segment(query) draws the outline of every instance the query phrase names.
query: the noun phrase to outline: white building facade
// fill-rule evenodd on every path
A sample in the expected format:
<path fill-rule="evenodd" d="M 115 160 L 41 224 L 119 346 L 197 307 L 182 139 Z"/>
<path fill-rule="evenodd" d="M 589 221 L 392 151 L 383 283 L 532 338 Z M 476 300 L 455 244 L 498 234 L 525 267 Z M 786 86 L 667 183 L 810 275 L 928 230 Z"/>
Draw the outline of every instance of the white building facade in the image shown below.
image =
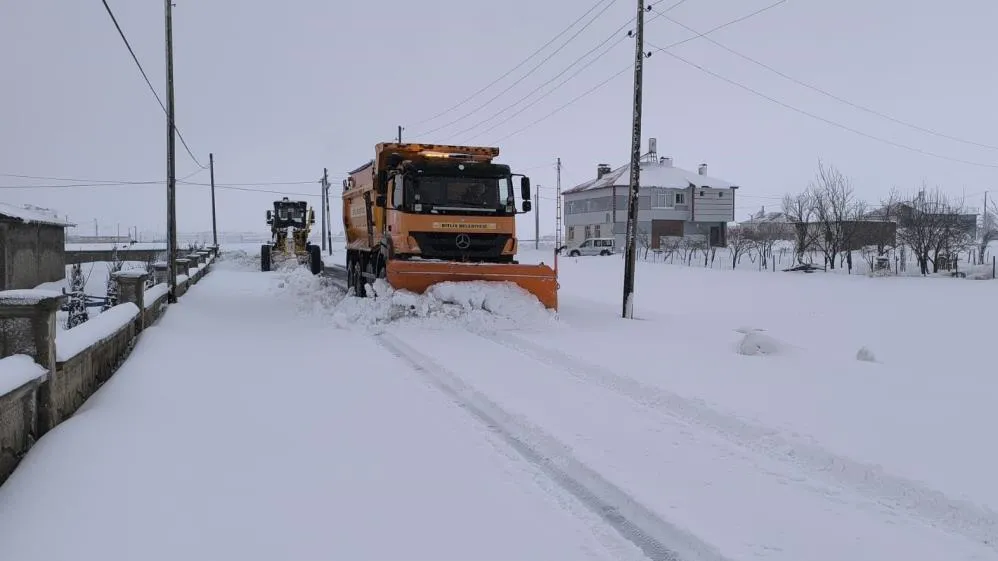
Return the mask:
<path fill-rule="evenodd" d="M 734 221 L 736 191 L 738 187 L 726 181 L 706 175 L 706 164 L 701 164 L 696 173 L 673 166 L 672 158 L 656 156 L 655 139 L 649 139 L 649 153 L 643 156 L 640 164 L 637 232 L 652 249 L 658 249 L 662 237 L 700 237 L 716 248 L 726 245 L 727 224 Z M 630 164 L 614 169 L 600 163 L 595 179 L 563 191 L 565 243 L 571 249 L 587 239 L 614 237 L 617 249 L 623 248 L 625 243 Z"/>

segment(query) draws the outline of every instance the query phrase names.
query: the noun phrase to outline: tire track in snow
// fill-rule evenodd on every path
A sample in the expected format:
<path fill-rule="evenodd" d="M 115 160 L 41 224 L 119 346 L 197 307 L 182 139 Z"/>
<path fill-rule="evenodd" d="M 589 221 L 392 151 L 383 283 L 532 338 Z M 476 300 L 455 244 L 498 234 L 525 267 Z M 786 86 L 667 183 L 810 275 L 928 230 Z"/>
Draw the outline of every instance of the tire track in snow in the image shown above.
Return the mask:
<path fill-rule="evenodd" d="M 520 353 L 541 363 L 614 392 L 668 417 L 713 431 L 738 446 L 778 461 L 792 464 L 819 477 L 850 488 L 886 507 L 904 512 L 929 524 L 966 537 L 998 551 L 998 514 L 985 507 L 951 498 L 939 491 L 914 481 L 887 473 L 879 466 L 858 461 L 836 454 L 819 446 L 790 439 L 777 430 L 755 425 L 728 414 L 721 413 L 698 401 L 684 397 L 659 387 L 645 384 L 601 366 L 578 359 L 558 350 L 547 348 L 505 332 L 489 332 L 475 335 Z"/>
<path fill-rule="evenodd" d="M 728 561 L 719 551 L 689 533 L 667 522 L 592 469 L 574 458 L 567 446 L 521 418 L 514 417 L 486 396 L 463 381 L 459 376 L 391 334 L 383 332 L 375 336 L 377 342 L 424 377 L 434 386 L 501 438 L 525 459 L 539 468 L 558 484 L 654 561 Z"/>

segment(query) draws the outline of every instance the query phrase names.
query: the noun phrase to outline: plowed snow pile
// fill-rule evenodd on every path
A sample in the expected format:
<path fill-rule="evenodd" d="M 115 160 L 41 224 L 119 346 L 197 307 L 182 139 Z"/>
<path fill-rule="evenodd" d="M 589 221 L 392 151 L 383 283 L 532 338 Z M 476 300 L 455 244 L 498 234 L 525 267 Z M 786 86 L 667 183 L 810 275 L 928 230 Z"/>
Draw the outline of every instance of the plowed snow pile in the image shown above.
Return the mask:
<path fill-rule="evenodd" d="M 310 315 L 321 314 L 329 316 L 340 327 L 379 330 L 390 323 L 417 323 L 422 327 L 453 327 L 455 322 L 475 331 L 503 330 L 555 324 L 557 314 L 548 310 L 533 296 L 515 284 L 477 281 L 455 283 L 446 282 L 435 285 L 422 295 L 403 290 L 394 290 L 382 279 L 367 287 L 368 297 L 362 298 L 347 296 L 324 278 L 312 275 L 302 267 L 281 271 L 275 290 L 296 300 L 301 310 Z"/>

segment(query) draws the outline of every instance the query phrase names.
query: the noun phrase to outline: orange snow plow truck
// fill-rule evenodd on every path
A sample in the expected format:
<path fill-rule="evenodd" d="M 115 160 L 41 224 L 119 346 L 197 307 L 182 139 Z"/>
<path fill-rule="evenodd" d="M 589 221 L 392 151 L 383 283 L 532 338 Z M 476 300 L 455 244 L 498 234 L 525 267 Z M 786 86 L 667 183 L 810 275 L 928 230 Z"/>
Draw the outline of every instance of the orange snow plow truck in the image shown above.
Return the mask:
<path fill-rule="evenodd" d="M 532 293 L 547 308 L 557 310 L 557 271 L 544 264 L 530 265 L 517 263 L 516 215 L 531 211 L 529 177 L 511 173 L 509 165 L 492 162 L 499 154 L 499 148 L 409 143 L 381 143 L 376 146 L 374 159 L 351 172 L 343 185 L 343 214 L 346 249 L 347 285 L 359 296 L 365 296 L 365 285 L 382 277 L 394 288 L 421 294 L 432 285 L 446 281 L 509 281 Z M 519 177 L 521 205 L 517 210 L 513 177 Z"/>

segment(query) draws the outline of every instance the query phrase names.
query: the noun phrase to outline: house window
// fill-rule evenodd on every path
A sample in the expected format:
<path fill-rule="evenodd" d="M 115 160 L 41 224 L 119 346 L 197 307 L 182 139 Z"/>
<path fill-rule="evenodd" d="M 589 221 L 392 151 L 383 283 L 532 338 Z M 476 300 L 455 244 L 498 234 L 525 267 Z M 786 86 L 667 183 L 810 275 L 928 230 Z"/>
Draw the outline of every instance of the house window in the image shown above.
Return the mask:
<path fill-rule="evenodd" d="M 601 227 L 599 224 L 595 224 L 593 228 L 594 236 L 596 238 L 600 238 L 601 236 Z"/>
<path fill-rule="evenodd" d="M 574 226 L 569 226 L 567 230 L 567 234 L 568 240 L 574 240 L 575 237 L 574 232 Z"/>
<path fill-rule="evenodd" d="M 676 192 L 678 193 L 675 193 L 675 204 L 677 205 L 681 205 L 686 204 L 685 201 L 685 193 L 680 192 Z"/>
<path fill-rule="evenodd" d="M 672 193 L 662 192 L 664 193 L 655 193 L 653 200 L 653 207 L 658 208 L 669 208 L 673 207 L 673 198 Z"/>
<path fill-rule="evenodd" d="M 584 228 L 584 239 L 588 239 L 587 240 L 591 238 L 591 226 L 587 224 Z"/>
<path fill-rule="evenodd" d="M 718 192 L 718 194 L 719 198 L 723 198 L 723 194 L 725 193 L 722 192 Z"/>

